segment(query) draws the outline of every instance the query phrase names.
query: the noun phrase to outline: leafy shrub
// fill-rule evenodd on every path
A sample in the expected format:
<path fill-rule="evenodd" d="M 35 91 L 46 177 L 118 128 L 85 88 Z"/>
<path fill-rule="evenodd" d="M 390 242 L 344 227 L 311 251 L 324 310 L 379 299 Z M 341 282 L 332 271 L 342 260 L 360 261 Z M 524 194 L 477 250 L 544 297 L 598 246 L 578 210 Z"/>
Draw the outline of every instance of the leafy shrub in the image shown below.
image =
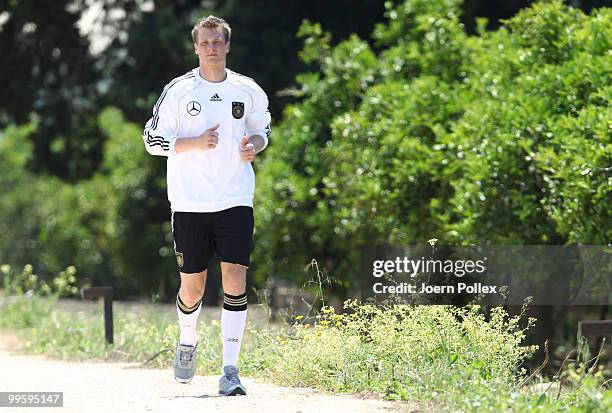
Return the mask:
<path fill-rule="evenodd" d="M 273 143 L 259 172 L 256 215 L 258 228 L 255 255 L 259 280 L 274 274 L 304 281 L 301 268 L 314 257 L 325 268 L 332 268 L 345 287 L 358 285 L 364 250 L 390 244 L 415 244 L 436 236 L 441 243 L 548 244 L 584 243 L 605 244 L 612 238 L 612 211 L 609 54 L 612 31 L 611 8 L 601 8 L 588 15 L 557 0 L 538 2 L 517 14 L 496 31 L 486 32 L 482 20 L 477 37 L 464 35 L 459 19 L 460 8 L 455 0 L 437 2 L 423 1 L 388 2 L 387 21 L 378 25 L 373 35 L 378 47 L 370 49 L 354 37 L 333 47 L 319 25 L 306 25 L 304 57 L 316 66 L 312 72 L 299 76 L 301 101 L 286 108 L 284 119 L 275 129 Z"/>
<path fill-rule="evenodd" d="M 80 276 L 95 284 L 112 284 L 118 296 L 157 294 L 165 298 L 167 290 L 175 291 L 178 280 L 175 271 L 169 224 L 169 211 L 164 184 L 163 161 L 150 157 L 142 147 L 140 126 L 126 122 L 119 110 L 108 108 L 99 115 L 99 127 L 107 137 L 104 148 L 104 157 L 101 170 L 89 178 L 73 184 L 64 182 L 55 177 L 36 175 L 27 168 L 33 146 L 28 143 L 28 137 L 38 127 L 35 121 L 20 127 L 8 127 L 0 136 L 0 184 L 5 191 L 0 201 L 0 262 L 16 265 L 32 264 L 44 278 L 50 278 L 72 264 L 79 269 Z"/>
<path fill-rule="evenodd" d="M 74 296 L 78 290 L 76 286 L 76 267 L 70 266 L 48 282 L 41 279 L 34 273 L 32 265 L 26 265 L 20 273 L 7 264 L 0 266 L 0 273 L 2 277 L 2 290 L 0 290 L 0 327 L 23 328 L 36 326 L 51 313 L 56 302 L 61 297 Z"/>

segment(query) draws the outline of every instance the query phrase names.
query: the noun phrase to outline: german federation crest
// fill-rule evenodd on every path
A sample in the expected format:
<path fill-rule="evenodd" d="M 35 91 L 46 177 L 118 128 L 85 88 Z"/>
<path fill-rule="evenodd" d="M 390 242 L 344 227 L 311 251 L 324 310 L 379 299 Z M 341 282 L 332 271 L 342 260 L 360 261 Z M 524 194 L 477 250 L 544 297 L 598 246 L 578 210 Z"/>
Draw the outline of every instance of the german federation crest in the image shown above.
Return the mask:
<path fill-rule="evenodd" d="M 184 260 L 183 253 L 179 252 L 176 252 L 177 262 L 178 266 L 181 268 L 182 268 L 184 264 Z"/>
<path fill-rule="evenodd" d="M 232 114 L 235 119 L 239 119 L 243 117 L 244 113 L 244 103 L 242 102 L 232 102 Z"/>

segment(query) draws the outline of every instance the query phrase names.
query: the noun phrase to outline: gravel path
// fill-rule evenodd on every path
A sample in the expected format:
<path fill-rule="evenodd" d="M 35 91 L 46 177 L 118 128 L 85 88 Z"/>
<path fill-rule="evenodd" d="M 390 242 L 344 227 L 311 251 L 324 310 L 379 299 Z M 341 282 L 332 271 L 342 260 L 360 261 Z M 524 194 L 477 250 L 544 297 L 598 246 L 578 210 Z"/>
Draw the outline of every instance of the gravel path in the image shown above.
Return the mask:
<path fill-rule="evenodd" d="M 60 391 L 64 393 L 64 408 L 1 408 L 3 412 L 83 412 L 227 412 L 241 413 L 260 412 L 317 412 L 348 412 L 352 413 L 369 412 L 420 412 L 432 410 L 423 406 L 401 402 L 394 402 L 343 395 L 326 395 L 312 389 L 281 387 L 246 377 L 241 378 L 249 394 L 245 396 L 229 397 L 217 396 L 217 376 L 196 376 L 189 385 L 178 384 L 173 378 L 171 370 L 141 369 L 138 364 L 118 363 L 74 363 L 15 353 L 20 344 L 15 336 L 4 333 L 0 335 L 0 391 Z"/>

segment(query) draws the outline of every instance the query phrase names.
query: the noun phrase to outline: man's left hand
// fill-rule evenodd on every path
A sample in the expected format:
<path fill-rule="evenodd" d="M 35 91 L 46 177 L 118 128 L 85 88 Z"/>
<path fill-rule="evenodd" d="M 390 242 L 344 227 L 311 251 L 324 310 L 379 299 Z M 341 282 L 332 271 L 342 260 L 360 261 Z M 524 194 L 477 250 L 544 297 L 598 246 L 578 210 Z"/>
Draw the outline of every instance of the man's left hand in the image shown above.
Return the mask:
<path fill-rule="evenodd" d="M 254 145 L 253 144 L 248 142 L 247 136 L 243 137 L 241 141 L 240 152 L 241 160 L 247 162 L 252 162 L 255 158 L 256 154 Z"/>

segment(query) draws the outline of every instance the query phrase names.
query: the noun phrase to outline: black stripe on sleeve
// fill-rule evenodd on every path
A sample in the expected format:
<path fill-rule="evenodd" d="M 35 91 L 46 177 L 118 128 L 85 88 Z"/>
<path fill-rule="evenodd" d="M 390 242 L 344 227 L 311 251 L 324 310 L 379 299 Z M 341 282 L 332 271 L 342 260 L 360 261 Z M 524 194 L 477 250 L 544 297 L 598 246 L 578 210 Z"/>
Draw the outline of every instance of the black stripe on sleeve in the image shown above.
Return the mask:
<path fill-rule="evenodd" d="M 151 125 L 145 128 L 145 133 L 149 134 L 149 131 L 154 131 L 157 127 L 159 119 L 159 109 L 169 90 L 176 84 L 180 81 L 196 77 L 191 71 L 180 77 L 175 79 L 166 87 L 157 101 L 154 107 L 153 116 L 150 121 Z"/>

